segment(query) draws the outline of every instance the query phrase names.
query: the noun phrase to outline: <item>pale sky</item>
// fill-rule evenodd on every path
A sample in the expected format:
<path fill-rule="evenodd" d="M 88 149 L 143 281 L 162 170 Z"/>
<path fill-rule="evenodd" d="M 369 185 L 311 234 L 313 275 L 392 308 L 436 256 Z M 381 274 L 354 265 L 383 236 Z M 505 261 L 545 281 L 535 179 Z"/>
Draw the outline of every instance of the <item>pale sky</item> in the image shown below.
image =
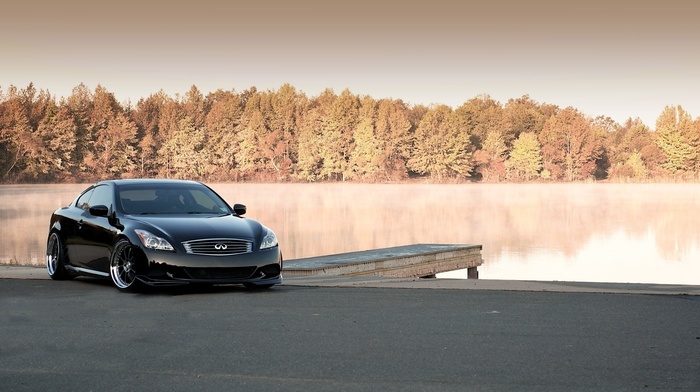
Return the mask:
<path fill-rule="evenodd" d="M 27 0 L 4 6 L 0 15 L 0 89 L 5 93 L 10 85 L 23 89 L 32 81 L 37 89 L 47 90 L 59 99 L 70 95 L 73 88 L 83 82 L 93 92 L 99 83 L 121 102 L 136 102 L 162 90 L 172 97 L 186 93 L 193 84 L 204 94 L 220 89 L 241 92 L 254 86 L 259 90 L 276 90 L 286 82 L 312 98 L 327 88 L 375 97 L 401 99 L 410 104 L 446 104 L 455 108 L 478 95 L 488 95 L 502 103 L 528 94 L 536 102 L 575 107 L 588 116 L 606 115 L 619 122 L 638 117 L 653 129 L 657 117 L 667 105 L 681 105 L 694 119 L 700 116 L 700 3 L 686 0 L 633 1 L 591 0 L 574 2 L 546 0 L 422 1 L 347 0 L 339 3 L 331 0 L 169 1 L 125 0 L 103 4 L 93 0 Z"/>

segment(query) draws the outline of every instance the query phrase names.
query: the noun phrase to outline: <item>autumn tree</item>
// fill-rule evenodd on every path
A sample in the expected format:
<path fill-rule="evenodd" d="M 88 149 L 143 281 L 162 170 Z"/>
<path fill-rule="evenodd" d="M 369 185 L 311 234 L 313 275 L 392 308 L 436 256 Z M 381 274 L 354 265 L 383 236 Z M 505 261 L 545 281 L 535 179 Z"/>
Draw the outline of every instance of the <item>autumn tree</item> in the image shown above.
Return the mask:
<path fill-rule="evenodd" d="M 700 136 L 690 115 L 680 106 L 675 107 L 667 106 L 656 121 L 656 144 L 663 153 L 665 158 L 662 165 L 669 173 L 674 174 L 696 170 L 698 163 L 698 148 L 700 144 Z"/>
<path fill-rule="evenodd" d="M 295 88 L 288 84 L 284 84 L 278 91 L 271 95 L 271 101 L 272 115 L 269 121 L 269 128 L 275 131 L 274 141 L 269 155 L 273 158 L 275 170 L 279 179 L 285 179 L 293 174 L 293 166 L 297 158 L 297 137 L 299 124 L 303 115 L 308 107 L 308 99 L 302 94 L 297 93 Z"/>
<path fill-rule="evenodd" d="M 350 155 L 348 173 L 348 179 L 371 180 L 375 180 L 381 169 L 380 164 L 384 147 L 385 140 L 381 140 L 377 137 L 375 128 L 376 106 L 376 101 L 369 97 L 364 97 L 361 104 L 359 122 L 353 131 L 353 141 L 354 147 Z"/>
<path fill-rule="evenodd" d="M 240 93 L 219 90 L 204 97 L 194 84 L 183 96 L 170 97 L 161 91 L 137 102 L 136 106 L 118 104 L 113 94 L 99 84 L 92 92 L 83 83 L 74 88 L 71 95 L 58 101 L 47 92 L 30 86 L 0 91 L 0 180 L 4 182 L 37 181 L 90 181 L 108 177 L 173 177 L 223 181 L 236 180 L 318 180 L 398 181 L 413 175 L 429 176 L 436 181 L 464 179 L 531 181 L 536 178 L 575 181 L 597 178 L 640 181 L 659 178 L 697 179 L 700 171 L 700 119 L 695 120 L 679 106 L 666 108 L 658 119 L 654 133 L 637 118 L 621 125 L 604 116 L 589 118 L 571 107 L 561 110 L 556 105 L 536 103 L 527 95 L 509 101 L 503 106 L 487 95 L 473 98 L 454 110 L 445 106 L 408 105 L 400 100 L 358 97 L 346 89 L 338 96 L 330 88 L 311 100 L 287 83 L 275 91 L 262 92 L 253 87 Z"/>
<path fill-rule="evenodd" d="M 482 145 L 482 148 L 478 150 L 474 153 L 474 159 L 476 167 L 476 171 L 481 175 L 483 181 L 488 182 L 499 182 L 505 175 L 505 161 L 507 156 L 508 148 L 505 143 L 503 136 L 500 131 L 489 131 Z"/>
<path fill-rule="evenodd" d="M 207 145 L 205 147 L 209 155 L 206 172 L 207 178 L 218 180 L 237 180 L 239 172 L 236 167 L 235 157 L 238 152 L 239 146 L 236 131 L 240 123 L 243 110 L 241 96 L 232 92 L 219 90 L 207 97 L 210 108 L 205 120 L 206 140 Z"/>
<path fill-rule="evenodd" d="M 45 166 L 46 181 L 68 181 L 72 180 L 72 174 L 77 165 L 74 159 L 73 160 L 77 141 L 77 126 L 74 119 L 66 105 L 52 108 L 39 126 L 37 133 L 43 145 L 43 153 L 38 159 L 41 165 Z"/>
<path fill-rule="evenodd" d="M 208 160 L 208 152 L 203 148 L 206 144 L 205 132 L 203 128 L 198 128 L 194 125 L 194 121 L 186 116 L 180 120 L 178 127 L 170 137 L 165 142 L 158 152 L 159 156 L 163 157 L 167 157 L 166 166 L 166 177 L 186 179 L 203 179 L 206 173 L 206 169 Z"/>
<path fill-rule="evenodd" d="M 376 164 L 378 165 L 379 171 L 385 180 L 399 180 L 404 179 L 408 176 L 406 165 L 410 152 L 413 125 L 410 119 L 410 110 L 404 102 L 397 100 L 381 99 L 377 105 L 374 126 L 374 136 L 381 144 L 381 150 L 377 159 Z"/>
<path fill-rule="evenodd" d="M 634 150 L 629 156 L 626 161 L 624 165 L 627 169 L 628 167 L 630 172 L 630 177 L 636 180 L 645 180 L 648 176 L 648 172 L 649 172 L 640 152 Z"/>
<path fill-rule="evenodd" d="M 137 127 L 137 150 L 135 160 L 138 170 L 139 176 L 145 177 L 156 176 L 159 172 L 158 155 L 158 151 L 165 141 L 164 134 L 160 129 L 162 113 L 168 102 L 172 100 L 162 90 L 157 93 L 153 94 L 146 98 L 138 101 L 135 107 L 131 112 L 131 117 Z"/>
<path fill-rule="evenodd" d="M 470 135 L 470 142 L 476 149 L 480 149 L 489 132 L 494 131 L 500 132 L 503 135 L 506 130 L 506 125 L 501 104 L 487 95 L 482 95 L 469 100 L 455 110 L 454 116 L 456 122 L 456 126 L 463 130 Z"/>
<path fill-rule="evenodd" d="M 326 89 L 318 96 L 311 99 L 308 108 L 305 112 L 300 122 L 298 130 L 297 146 L 298 157 L 296 167 L 296 177 L 305 181 L 315 181 L 326 179 L 322 172 L 325 163 L 326 147 L 327 141 L 324 132 L 324 126 L 328 121 L 332 107 L 335 103 L 338 97 L 331 89 Z"/>
<path fill-rule="evenodd" d="M 185 118 L 181 107 L 181 103 L 174 99 L 168 97 L 159 108 L 158 128 L 156 159 L 156 176 L 169 177 L 173 175 L 173 162 L 172 149 L 162 148 L 167 144 L 174 144 L 170 141 L 187 135 L 182 133 L 181 128 Z M 184 124 L 191 124 L 191 121 L 185 119 Z"/>
<path fill-rule="evenodd" d="M 136 141 L 137 127 L 124 113 L 117 113 L 114 118 L 109 119 L 103 128 L 100 129 L 94 141 L 94 146 L 86 156 L 84 162 L 87 167 L 92 168 L 92 171 L 98 179 L 129 177 L 135 176 L 137 166 L 134 160 L 136 156 L 134 145 Z"/>
<path fill-rule="evenodd" d="M 185 95 L 181 105 L 182 109 L 182 113 L 184 117 L 188 117 L 191 125 L 200 130 L 204 125 L 206 114 L 208 110 L 205 98 L 199 89 L 194 85 L 192 85 Z"/>
<path fill-rule="evenodd" d="M 596 171 L 596 160 L 600 158 L 602 151 L 602 145 L 597 131 L 591 124 L 590 120 L 573 108 L 568 107 L 547 120 L 539 137 L 542 148 L 543 162 L 543 169 L 550 173 L 552 179 L 571 181 L 582 180 L 593 177 Z"/>
<path fill-rule="evenodd" d="M 238 151 L 235 158 L 238 169 L 242 176 L 249 179 L 254 178 L 262 171 L 266 169 L 264 164 L 265 158 L 262 151 L 262 144 L 261 139 L 268 133 L 262 113 L 258 110 L 255 110 L 249 114 L 249 118 L 243 120 L 239 126 L 237 132 L 237 139 Z"/>
<path fill-rule="evenodd" d="M 321 177 L 325 179 L 336 180 L 344 180 L 349 166 L 348 162 L 352 149 L 352 141 L 353 131 L 357 123 L 359 106 L 359 98 L 346 89 L 336 98 L 325 113 L 321 118 L 321 147 L 320 152 L 322 161 L 321 172 Z"/>
<path fill-rule="evenodd" d="M 76 145 L 74 150 L 73 159 L 76 166 L 74 174 L 76 180 L 86 180 L 90 178 L 86 173 L 86 167 L 84 163 L 85 156 L 87 155 L 93 141 L 92 137 L 90 116 L 94 105 L 93 93 L 82 83 L 73 88 L 71 95 L 66 98 L 64 104 L 68 109 L 76 126 Z"/>
<path fill-rule="evenodd" d="M 466 178 L 472 169 L 471 152 L 470 135 L 457 126 L 457 122 L 452 109 L 445 105 L 440 105 L 429 110 L 416 129 L 412 153 L 407 165 L 409 169 L 419 174 L 428 175 L 439 182 L 449 178 Z"/>
<path fill-rule="evenodd" d="M 321 179 L 321 169 L 323 162 L 321 155 L 321 129 L 320 125 L 321 121 L 322 109 L 314 104 L 306 113 L 301 122 L 298 130 L 297 147 L 298 156 L 296 166 L 296 177 L 304 181 L 314 182 Z"/>
<path fill-rule="evenodd" d="M 19 111 L 14 111 L 9 104 L 3 106 L 2 121 L 2 125 L 0 125 L 0 144 L 3 148 L 2 157 L 2 161 L 3 171 L 2 176 L 4 180 L 9 181 L 12 177 L 19 178 L 20 174 L 11 175 L 15 172 L 22 171 L 22 163 L 28 155 L 32 155 L 32 149 L 36 147 L 36 142 L 33 137 L 31 130 L 25 116 Z"/>
<path fill-rule="evenodd" d="M 24 163 L 28 156 L 35 155 L 38 153 L 36 150 L 38 142 L 36 139 L 30 124 L 29 114 L 16 88 L 12 86 L 8 93 L 8 97 L 0 106 L 0 144 L 3 147 L 1 159 L 3 168 L 2 177 L 5 181 L 21 177 L 21 173 L 23 169 Z"/>
<path fill-rule="evenodd" d="M 87 128 L 83 136 L 89 144 L 84 147 L 83 157 L 81 168 L 84 174 L 91 178 L 99 179 L 126 176 L 132 176 L 136 167 L 134 162 L 137 128 L 134 122 L 126 116 L 121 106 L 116 100 L 113 94 L 109 92 L 103 87 L 98 85 L 94 93 L 92 101 L 87 112 Z"/>
<path fill-rule="evenodd" d="M 507 145 L 511 145 L 514 139 L 518 138 L 521 133 L 528 132 L 538 135 L 543 127 L 545 122 L 550 115 L 544 113 L 548 110 L 543 110 L 540 104 L 533 100 L 526 94 L 520 98 L 508 100 L 504 108 L 503 115 L 507 131 L 503 136 Z"/>
<path fill-rule="evenodd" d="M 261 114 L 262 127 L 258 127 L 257 139 L 261 160 L 260 174 L 271 179 L 280 180 L 285 178 L 290 174 L 291 154 L 290 144 L 295 132 L 294 105 L 294 91 L 285 87 L 280 93 L 273 91 L 257 94 L 254 101 L 251 97 L 246 106 L 246 114 L 251 109 Z M 250 107 L 252 103 L 256 103 L 254 107 Z"/>
<path fill-rule="evenodd" d="M 608 177 L 612 179 L 627 179 L 644 180 L 649 174 L 649 165 L 654 165 L 654 161 L 652 151 L 657 149 L 652 138 L 652 134 L 649 128 L 638 118 L 634 120 L 630 118 L 626 122 L 611 133 L 607 143 L 606 143 L 610 161 L 610 167 L 608 170 Z"/>
<path fill-rule="evenodd" d="M 522 132 L 519 136 L 513 143 L 513 147 L 505 164 L 507 172 L 507 178 L 511 180 L 520 181 L 529 181 L 538 177 L 542 166 L 542 158 L 540 144 L 535 134 L 531 132 Z"/>
<path fill-rule="evenodd" d="M 16 180 L 43 180 L 49 172 L 51 164 L 46 153 L 46 139 L 39 131 L 40 124 L 55 108 L 55 103 L 49 94 L 43 90 L 38 92 L 30 82 L 27 88 L 18 91 L 13 85 L 9 90 L 6 100 L 0 104 L 0 144 L 5 152 L 0 156 L 0 164 L 3 169 L 1 178 Z"/>

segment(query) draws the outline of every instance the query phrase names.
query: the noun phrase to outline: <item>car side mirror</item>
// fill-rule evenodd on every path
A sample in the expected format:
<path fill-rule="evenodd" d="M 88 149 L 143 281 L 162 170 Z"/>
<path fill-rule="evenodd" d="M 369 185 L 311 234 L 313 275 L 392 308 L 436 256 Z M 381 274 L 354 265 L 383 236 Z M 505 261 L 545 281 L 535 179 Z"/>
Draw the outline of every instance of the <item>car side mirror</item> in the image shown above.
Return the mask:
<path fill-rule="evenodd" d="M 109 212 L 109 208 L 107 206 L 103 205 L 97 205 L 89 208 L 89 213 L 92 215 L 97 216 L 104 217 L 108 216 Z"/>
<path fill-rule="evenodd" d="M 235 213 L 240 216 L 244 215 L 247 211 L 247 209 L 245 205 L 241 204 L 234 204 L 233 208 Z"/>

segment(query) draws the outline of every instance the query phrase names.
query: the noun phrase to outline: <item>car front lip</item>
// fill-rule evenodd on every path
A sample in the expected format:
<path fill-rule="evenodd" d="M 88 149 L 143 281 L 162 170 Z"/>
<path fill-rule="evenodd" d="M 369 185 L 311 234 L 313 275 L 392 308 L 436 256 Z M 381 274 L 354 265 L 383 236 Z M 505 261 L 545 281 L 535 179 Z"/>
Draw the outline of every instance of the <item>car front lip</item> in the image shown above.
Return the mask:
<path fill-rule="evenodd" d="M 148 285 L 157 286 L 176 285 L 192 283 L 224 284 L 231 283 L 278 284 L 282 282 L 282 264 L 280 252 L 278 247 L 240 255 L 224 256 L 210 256 L 196 255 L 179 252 L 160 251 L 143 249 L 148 261 L 148 270 L 138 275 L 138 279 Z"/>
<path fill-rule="evenodd" d="M 137 276 L 137 279 L 143 283 L 150 286 L 178 286 L 192 284 L 233 284 L 250 283 L 264 285 L 271 285 L 282 284 L 283 279 L 281 274 L 274 278 L 260 277 L 253 279 L 202 279 L 182 278 L 168 276 L 167 278 L 159 278 L 147 276 Z"/>

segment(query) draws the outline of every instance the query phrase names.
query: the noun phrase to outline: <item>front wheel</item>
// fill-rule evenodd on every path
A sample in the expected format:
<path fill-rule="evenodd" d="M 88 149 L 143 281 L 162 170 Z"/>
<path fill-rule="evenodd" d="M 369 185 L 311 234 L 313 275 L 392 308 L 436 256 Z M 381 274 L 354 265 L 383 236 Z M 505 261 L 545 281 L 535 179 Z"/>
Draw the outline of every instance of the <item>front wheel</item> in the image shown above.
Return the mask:
<path fill-rule="evenodd" d="M 56 232 L 52 232 L 49 237 L 47 244 L 46 261 L 47 272 L 50 277 L 55 280 L 64 280 L 73 278 L 73 276 L 69 275 L 65 267 L 65 249 L 60 238 Z"/>
<path fill-rule="evenodd" d="M 115 246 L 110 259 L 110 276 L 114 285 L 121 291 L 134 292 L 140 288 L 140 282 L 136 276 L 136 271 L 139 260 L 139 253 L 137 248 L 132 245 L 128 240 L 120 240 Z"/>

